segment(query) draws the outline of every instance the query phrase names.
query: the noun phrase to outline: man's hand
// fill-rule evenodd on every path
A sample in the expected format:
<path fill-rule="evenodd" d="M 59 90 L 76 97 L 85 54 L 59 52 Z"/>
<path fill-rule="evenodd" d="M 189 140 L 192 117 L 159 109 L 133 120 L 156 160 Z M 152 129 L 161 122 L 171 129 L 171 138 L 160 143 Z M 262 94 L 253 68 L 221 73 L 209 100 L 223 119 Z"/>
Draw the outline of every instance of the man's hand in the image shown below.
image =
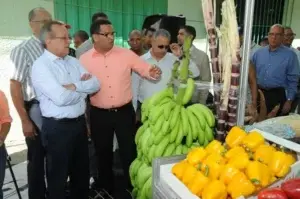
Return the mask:
<path fill-rule="evenodd" d="M 182 50 L 179 44 L 175 43 L 172 43 L 170 46 L 170 48 L 173 54 L 177 57 L 181 57 L 183 53 L 182 54 Z"/>
<path fill-rule="evenodd" d="M 154 66 L 151 67 L 149 73 L 149 74 L 152 79 L 158 80 L 159 79 L 161 75 L 161 71 L 159 67 L 158 69 L 158 67 L 154 65 Z"/>
<path fill-rule="evenodd" d="M 86 73 L 82 75 L 81 80 L 82 81 L 86 81 L 92 78 L 92 75 L 87 73 Z"/>
<path fill-rule="evenodd" d="M 288 114 L 289 113 L 291 109 L 292 101 L 291 100 L 287 100 L 284 104 L 282 108 L 281 114 L 284 115 Z"/>
<path fill-rule="evenodd" d="M 68 85 L 64 85 L 62 86 L 68 90 L 76 91 L 74 90 L 76 90 L 76 86 L 73 84 L 66 84 Z"/>
<path fill-rule="evenodd" d="M 22 120 L 22 125 L 23 133 L 25 137 L 33 138 L 37 135 L 36 134 L 35 128 L 31 120 L 27 119 L 23 121 Z"/>

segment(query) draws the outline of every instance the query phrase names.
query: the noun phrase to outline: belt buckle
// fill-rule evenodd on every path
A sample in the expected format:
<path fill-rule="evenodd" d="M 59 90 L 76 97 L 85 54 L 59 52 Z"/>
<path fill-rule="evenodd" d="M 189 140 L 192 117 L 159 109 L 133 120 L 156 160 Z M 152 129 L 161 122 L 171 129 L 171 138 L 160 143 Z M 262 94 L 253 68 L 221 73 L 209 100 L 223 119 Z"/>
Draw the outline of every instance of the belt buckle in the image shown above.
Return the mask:
<path fill-rule="evenodd" d="M 118 112 L 118 109 L 114 108 L 112 108 L 108 110 L 110 111 L 108 112 Z"/>

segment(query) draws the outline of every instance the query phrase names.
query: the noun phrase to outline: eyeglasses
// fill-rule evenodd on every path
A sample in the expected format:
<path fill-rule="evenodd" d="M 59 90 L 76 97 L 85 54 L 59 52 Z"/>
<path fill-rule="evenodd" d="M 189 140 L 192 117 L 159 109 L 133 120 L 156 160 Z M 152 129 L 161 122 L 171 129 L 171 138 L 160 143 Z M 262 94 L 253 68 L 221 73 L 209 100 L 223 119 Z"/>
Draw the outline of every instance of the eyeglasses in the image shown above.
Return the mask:
<path fill-rule="evenodd" d="M 112 36 L 110 37 L 115 37 L 116 36 L 116 32 L 106 33 L 97 32 L 96 34 L 101 35 L 107 37 Z"/>
<path fill-rule="evenodd" d="M 32 21 L 30 22 L 39 23 L 43 23 L 44 24 L 51 21 L 52 20 L 35 20 L 37 21 Z"/>
<path fill-rule="evenodd" d="M 283 36 L 283 34 L 281 33 L 268 33 L 268 36 L 272 36 L 271 37 L 275 36 L 277 38 Z"/>
<path fill-rule="evenodd" d="M 160 49 L 164 49 L 168 50 L 169 49 L 169 45 L 158 45 L 157 47 Z"/>

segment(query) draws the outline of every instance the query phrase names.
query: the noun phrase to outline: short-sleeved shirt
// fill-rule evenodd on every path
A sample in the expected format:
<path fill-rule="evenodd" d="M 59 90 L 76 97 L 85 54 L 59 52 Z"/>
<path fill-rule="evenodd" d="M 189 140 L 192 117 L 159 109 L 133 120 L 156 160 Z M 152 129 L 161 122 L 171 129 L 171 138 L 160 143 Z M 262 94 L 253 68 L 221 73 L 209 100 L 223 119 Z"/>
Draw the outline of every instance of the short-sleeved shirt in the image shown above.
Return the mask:
<path fill-rule="evenodd" d="M 36 96 L 33 89 L 29 73 L 32 66 L 35 60 L 42 55 L 44 49 L 39 39 L 38 39 L 34 36 L 33 35 L 30 39 L 26 40 L 14 48 L 11 53 L 10 58 L 13 68 L 13 72 L 11 78 L 13 80 L 15 80 L 21 83 L 22 85 L 23 96 L 25 101 L 29 101 L 35 98 Z"/>

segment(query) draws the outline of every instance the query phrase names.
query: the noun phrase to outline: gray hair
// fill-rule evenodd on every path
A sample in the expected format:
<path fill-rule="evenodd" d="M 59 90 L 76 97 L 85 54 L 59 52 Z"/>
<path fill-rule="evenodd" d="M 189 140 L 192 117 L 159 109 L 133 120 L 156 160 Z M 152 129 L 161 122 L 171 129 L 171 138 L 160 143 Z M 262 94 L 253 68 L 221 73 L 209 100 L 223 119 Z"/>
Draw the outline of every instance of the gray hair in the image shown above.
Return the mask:
<path fill-rule="evenodd" d="M 45 23 L 43 27 L 41 29 L 39 39 L 44 47 L 45 49 L 46 47 L 46 40 L 50 33 L 50 36 L 54 37 L 52 30 L 52 26 L 55 25 L 64 25 L 64 24 L 58 21 L 50 21 L 46 23 Z"/>
<path fill-rule="evenodd" d="M 169 32 L 167 30 L 163 29 L 159 29 L 153 34 L 153 38 L 155 39 L 160 36 L 163 37 L 165 37 L 169 39 L 167 40 L 171 40 L 171 36 Z"/>
<path fill-rule="evenodd" d="M 284 33 L 284 29 L 285 29 L 283 25 L 279 24 L 275 24 L 271 26 L 269 31 L 271 31 L 272 28 L 277 27 L 281 29 L 282 31 L 282 33 Z"/>
<path fill-rule="evenodd" d="M 36 12 L 41 11 L 48 11 L 44 8 L 42 7 L 38 7 L 33 9 L 29 12 L 28 17 L 29 22 L 32 21 L 36 14 Z"/>

